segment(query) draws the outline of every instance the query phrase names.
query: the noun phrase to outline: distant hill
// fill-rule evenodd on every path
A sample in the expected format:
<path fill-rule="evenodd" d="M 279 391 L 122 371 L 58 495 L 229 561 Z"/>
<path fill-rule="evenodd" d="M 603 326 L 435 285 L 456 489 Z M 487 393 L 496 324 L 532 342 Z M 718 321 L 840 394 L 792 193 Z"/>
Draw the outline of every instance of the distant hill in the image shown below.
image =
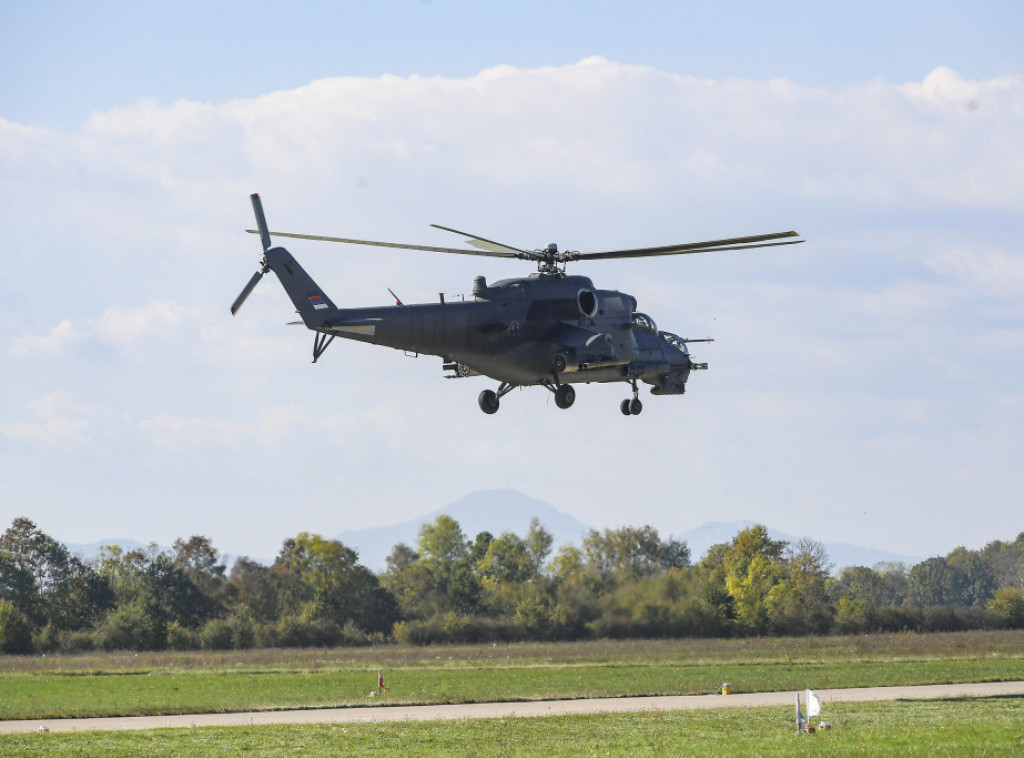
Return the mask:
<path fill-rule="evenodd" d="M 124 538 L 112 538 L 90 543 L 63 543 L 70 553 L 83 559 L 87 560 L 97 557 L 102 547 L 113 546 L 119 546 L 126 552 L 138 549 L 147 549 L 149 544 L 140 542 L 136 540 Z M 159 551 L 167 548 L 158 547 Z"/>
<path fill-rule="evenodd" d="M 547 503 L 510 489 L 473 492 L 449 505 L 419 517 L 395 525 L 340 532 L 334 538 L 357 551 L 362 564 L 375 571 L 384 571 L 388 554 L 399 541 L 415 547 L 420 526 L 425 523 L 432 523 L 439 515 L 449 515 L 458 522 L 467 538 L 471 540 L 480 532 L 487 531 L 496 537 L 507 530 L 525 537 L 532 517 L 538 518 L 541 524 L 554 537 L 553 552 L 561 545 L 568 542 L 579 545 L 591 527 Z"/>
<path fill-rule="evenodd" d="M 564 543 L 581 545 L 584 537 L 591 527 L 545 502 L 510 489 L 474 492 L 451 504 L 419 517 L 395 525 L 342 532 L 334 537 L 359 553 L 361 563 L 378 572 L 384 570 L 387 556 L 395 545 L 401 541 L 415 548 L 419 527 L 445 513 L 458 521 L 468 540 L 485 529 L 496 536 L 507 530 L 525 537 L 531 517 L 537 517 L 554 538 L 553 552 Z M 833 573 L 838 574 L 842 568 L 858 565 L 871 567 L 880 562 L 903 562 L 909 567 L 921 561 L 920 557 L 895 554 L 873 548 L 840 543 L 823 543 L 833 565 Z M 754 521 L 743 520 L 732 522 L 708 522 L 681 535 L 660 531 L 663 538 L 674 536 L 687 542 L 691 552 L 691 562 L 697 562 L 712 545 L 731 541 L 740 530 L 756 525 Z M 795 543 L 800 538 L 768 527 L 769 535 L 774 539 Z"/>
<path fill-rule="evenodd" d="M 873 548 L 841 543 L 822 543 L 833 565 L 833 573 L 838 574 L 843 568 L 853 566 L 864 566 L 871 567 L 880 562 L 901 562 L 910 567 L 922 561 L 922 557 L 895 554 Z M 678 537 L 685 540 L 691 549 L 691 562 L 697 562 L 712 545 L 731 541 L 739 531 L 754 526 L 756 522 L 745 520 L 731 522 L 709 522 Z M 801 537 L 792 535 L 767 527 L 767 531 L 772 539 L 795 543 Z M 814 539 L 813 535 L 800 535 L 809 536 Z"/>
<path fill-rule="evenodd" d="M 531 518 L 536 517 L 554 538 L 553 552 L 566 543 L 580 545 L 591 527 L 544 501 L 530 497 L 512 489 L 474 492 L 433 512 L 394 525 L 341 532 L 333 537 L 358 552 L 360 563 L 379 573 L 384 570 L 387 556 L 399 541 L 415 547 L 420 526 L 434 521 L 439 515 L 446 514 L 458 521 L 466 537 L 471 540 L 482 530 L 497 536 L 508 530 L 525 537 Z M 663 539 L 672 536 L 686 541 L 690 549 L 691 562 L 697 563 L 711 545 L 731 541 L 739 531 L 754 525 L 754 521 L 743 520 L 731 522 L 708 522 L 683 534 L 659 530 Z M 921 557 L 895 554 L 873 548 L 842 543 L 823 543 L 833 565 L 833 573 L 838 574 L 842 568 L 857 565 L 870 567 L 881 562 L 903 562 L 909 567 L 922 561 Z M 117 544 L 126 550 L 146 548 L 148 544 L 130 539 L 107 539 L 87 544 L 64 543 L 71 552 L 87 559 L 95 558 L 101 546 Z M 774 539 L 795 543 L 800 538 L 768 527 L 769 535 Z M 222 555 L 221 559 L 229 566 L 234 562 L 234 556 Z M 257 559 L 269 564 L 272 559 Z"/>

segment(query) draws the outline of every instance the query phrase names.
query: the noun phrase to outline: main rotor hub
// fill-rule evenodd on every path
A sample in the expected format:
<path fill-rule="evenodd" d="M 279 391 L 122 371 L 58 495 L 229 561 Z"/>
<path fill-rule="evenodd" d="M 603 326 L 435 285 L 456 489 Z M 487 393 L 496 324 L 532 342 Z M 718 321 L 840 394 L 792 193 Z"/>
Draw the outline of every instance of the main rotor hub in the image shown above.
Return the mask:
<path fill-rule="evenodd" d="M 536 251 L 534 254 L 538 267 L 538 272 L 559 276 L 565 276 L 565 267 L 566 257 L 564 253 L 560 253 L 556 243 L 549 243 L 541 250 Z"/>

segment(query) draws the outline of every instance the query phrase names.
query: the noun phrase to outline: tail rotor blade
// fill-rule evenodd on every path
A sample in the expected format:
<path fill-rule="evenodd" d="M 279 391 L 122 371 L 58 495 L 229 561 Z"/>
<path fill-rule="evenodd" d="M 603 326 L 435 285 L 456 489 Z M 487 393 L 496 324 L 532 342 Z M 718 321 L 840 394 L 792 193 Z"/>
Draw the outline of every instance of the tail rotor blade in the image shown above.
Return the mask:
<path fill-rule="evenodd" d="M 262 243 L 264 252 L 266 252 L 272 245 L 260 198 L 258 194 L 254 193 L 251 198 Z"/>
<path fill-rule="evenodd" d="M 234 316 L 259 282 L 263 275 L 263 270 L 256 272 L 239 295 L 235 300 L 231 307 L 231 312 Z M 257 197 L 256 202 L 259 202 Z"/>

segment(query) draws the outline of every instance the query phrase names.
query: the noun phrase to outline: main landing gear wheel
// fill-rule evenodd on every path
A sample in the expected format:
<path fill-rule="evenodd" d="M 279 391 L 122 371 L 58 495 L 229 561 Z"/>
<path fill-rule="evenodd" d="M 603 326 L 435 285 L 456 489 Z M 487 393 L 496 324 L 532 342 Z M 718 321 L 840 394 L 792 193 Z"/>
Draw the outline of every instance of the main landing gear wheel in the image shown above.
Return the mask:
<path fill-rule="evenodd" d="M 628 380 L 632 388 L 632 399 L 625 399 L 620 404 L 620 411 L 625 415 L 639 415 L 642 411 L 643 406 L 638 397 L 639 390 L 636 379 L 633 378 Z"/>
<path fill-rule="evenodd" d="M 637 398 L 633 398 L 632 400 L 628 399 L 623 400 L 620 404 L 620 410 L 623 415 L 639 415 L 641 412 L 643 407 L 641 401 Z"/>
<path fill-rule="evenodd" d="M 478 403 L 481 410 L 487 414 L 493 414 L 497 412 L 499 408 L 499 400 L 497 394 L 492 390 L 488 389 L 482 391 L 478 397 Z"/>
<path fill-rule="evenodd" d="M 570 385 L 566 384 L 558 387 L 555 393 L 555 401 L 557 406 L 562 409 L 567 409 L 573 405 L 576 394 L 574 388 Z"/>

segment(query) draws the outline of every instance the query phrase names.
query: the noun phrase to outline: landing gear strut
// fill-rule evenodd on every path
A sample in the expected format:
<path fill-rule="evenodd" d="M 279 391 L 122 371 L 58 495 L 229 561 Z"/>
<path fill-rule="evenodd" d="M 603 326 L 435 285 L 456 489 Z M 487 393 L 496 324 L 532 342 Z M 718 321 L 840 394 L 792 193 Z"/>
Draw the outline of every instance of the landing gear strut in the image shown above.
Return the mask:
<path fill-rule="evenodd" d="M 642 411 L 643 406 L 638 397 L 639 390 L 635 379 L 630 380 L 633 392 L 633 399 L 625 399 L 620 404 L 620 410 L 623 415 L 639 415 Z"/>

